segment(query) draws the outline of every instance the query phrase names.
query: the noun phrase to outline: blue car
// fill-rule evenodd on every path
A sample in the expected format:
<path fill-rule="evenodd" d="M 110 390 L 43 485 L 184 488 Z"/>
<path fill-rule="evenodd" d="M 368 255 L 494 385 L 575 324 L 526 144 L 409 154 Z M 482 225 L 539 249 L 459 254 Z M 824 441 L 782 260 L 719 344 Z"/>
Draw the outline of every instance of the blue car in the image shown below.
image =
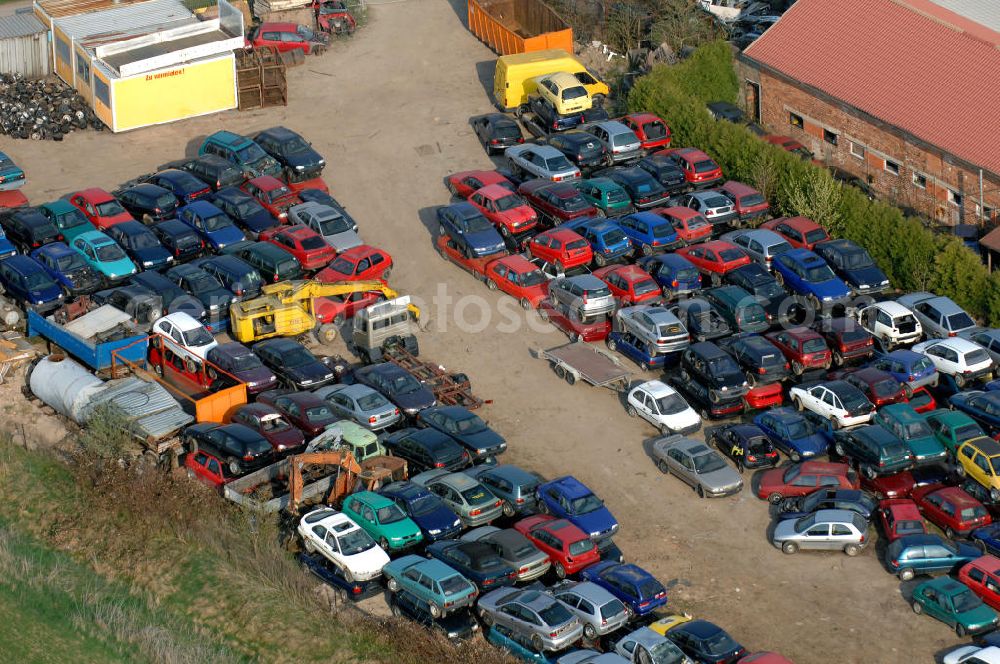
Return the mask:
<path fill-rule="evenodd" d="M 624 233 L 631 241 L 634 246 L 640 249 L 643 255 L 650 256 L 656 253 L 677 248 L 681 243 L 679 236 L 670 221 L 661 216 L 651 212 L 638 212 L 621 217 L 618 221 L 619 225 Z"/>
<path fill-rule="evenodd" d="M 516 570 L 503 561 L 496 549 L 488 543 L 476 541 L 443 540 L 429 544 L 426 550 L 428 555 L 441 561 L 459 572 L 482 592 L 513 585 L 517 577 Z"/>
<path fill-rule="evenodd" d="M 640 258 L 637 263 L 640 267 L 650 274 L 661 287 L 665 297 L 672 299 L 693 293 L 701 289 L 702 283 L 702 278 L 696 267 L 685 257 L 671 253 Z"/>
<path fill-rule="evenodd" d="M 19 188 L 25 183 L 25 174 L 22 168 L 16 165 L 12 159 L 5 152 L 0 152 L 0 191 L 4 191 Z"/>
<path fill-rule="evenodd" d="M 605 341 L 610 351 L 617 351 L 637 363 L 644 372 L 654 368 L 660 368 L 665 367 L 668 355 L 657 353 L 655 348 L 651 349 L 645 341 L 626 331 L 612 330 Z M 673 358 L 679 358 L 679 353 L 672 353 Z"/>
<path fill-rule="evenodd" d="M 633 251 L 632 243 L 616 221 L 603 218 L 586 217 L 563 223 L 562 227 L 573 230 L 582 236 L 590 243 L 594 256 L 594 262 L 600 267 L 616 260 L 626 258 L 632 255 Z"/>
<path fill-rule="evenodd" d="M 45 270 L 66 292 L 73 296 L 92 293 L 101 288 L 103 284 L 102 276 L 88 265 L 79 253 L 71 249 L 63 242 L 54 242 L 35 249 L 30 256 L 41 265 Z"/>
<path fill-rule="evenodd" d="M 506 651 L 519 660 L 534 664 L 556 664 L 557 653 L 551 658 L 534 650 L 528 645 L 515 637 L 510 629 L 502 625 L 492 625 L 486 629 L 485 637 L 488 642 Z M 528 639 L 523 639 L 526 643 Z"/>
<path fill-rule="evenodd" d="M 174 261 L 173 255 L 161 243 L 154 232 L 141 222 L 135 221 L 126 221 L 108 227 L 105 233 L 119 244 L 133 261 L 143 269 L 157 269 L 169 267 Z"/>
<path fill-rule="evenodd" d="M 626 605 L 634 615 L 644 615 L 667 603 L 667 593 L 663 585 L 651 574 L 634 564 L 624 564 L 608 561 L 602 561 L 581 570 L 580 575 L 582 580 L 592 582 L 604 588 Z"/>
<path fill-rule="evenodd" d="M 246 240 L 244 233 L 233 223 L 231 219 L 216 206 L 206 201 L 196 201 L 179 209 L 177 215 L 178 219 L 196 231 L 203 240 L 217 252 L 228 246 Z"/>
<path fill-rule="evenodd" d="M 211 193 L 210 187 L 190 173 L 177 169 L 167 169 L 150 176 L 146 182 L 156 185 L 172 193 L 181 203 L 189 204 L 198 199 Z"/>
<path fill-rule="evenodd" d="M 255 240 L 261 232 L 277 226 L 280 222 L 254 198 L 236 187 L 226 187 L 219 190 L 208 200 L 223 212 L 240 227 L 244 229 Z"/>
<path fill-rule="evenodd" d="M 949 402 L 952 408 L 966 414 L 982 426 L 987 435 L 993 435 L 1000 431 L 1000 392 L 994 391 L 974 391 L 961 392 L 950 397 Z"/>
<path fill-rule="evenodd" d="M 0 229 L 0 259 L 13 255 L 17 253 L 15 246 L 8 240 L 4 231 L 1 227 Z"/>
<path fill-rule="evenodd" d="M 887 372 L 905 387 L 909 386 L 910 390 L 923 386 L 936 387 L 939 381 L 939 375 L 933 362 L 925 355 L 906 349 L 898 349 L 887 353 L 877 355 L 867 366 Z"/>
<path fill-rule="evenodd" d="M 832 433 L 829 423 L 808 412 L 798 412 L 790 408 L 783 407 L 769 410 L 756 416 L 753 421 L 771 440 L 775 447 L 782 451 L 794 462 L 825 454 L 832 441 Z"/>
<path fill-rule="evenodd" d="M 320 554 L 299 553 L 299 559 L 303 566 L 319 579 L 334 589 L 340 597 L 345 597 L 354 603 L 384 593 L 384 589 L 378 580 L 366 581 L 347 581 L 342 570 L 329 562 Z"/>
<path fill-rule="evenodd" d="M 772 268 L 776 278 L 783 287 L 790 292 L 806 298 L 814 309 L 819 310 L 847 300 L 851 295 L 851 289 L 835 275 L 827 263 L 820 256 L 807 249 L 799 248 L 776 255 L 772 261 Z"/>
<path fill-rule="evenodd" d="M 981 556 L 983 552 L 976 547 L 962 542 L 952 542 L 935 534 L 917 534 L 901 537 L 889 543 L 885 551 L 885 562 L 889 570 L 904 581 L 909 581 L 917 574 L 946 573 L 957 569 L 964 564 Z"/>
<path fill-rule="evenodd" d="M 0 261 L 0 283 L 7 294 L 23 303 L 25 307 L 43 313 L 59 307 L 62 303 L 64 296 L 62 289 L 39 263 L 27 256 L 13 255 Z"/>
<path fill-rule="evenodd" d="M 587 487 L 572 476 L 564 476 L 540 485 L 537 492 L 542 510 L 560 518 L 565 518 L 585 532 L 593 539 L 597 540 L 612 536 L 619 528 L 618 522 L 601 500 Z"/>
<path fill-rule="evenodd" d="M 493 225 L 471 203 L 459 203 L 442 207 L 437 210 L 437 217 L 439 225 L 439 234 L 449 238 L 469 257 L 485 257 L 505 250 L 504 241 Z"/>
<path fill-rule="evenodd" d="M 420 485 L 407 481 L 391 482 L 381 489 L 380 494 L 394 501 L 407 516 L 417 524 L 427 542 L 450 538 L 458 534 L 462 528 L 460 519 L 439 497 Z"/>
<path fill-rule="evenodd" d="M 1000 556 L 1000 523 L 995 522 L 989 525 L 974 529 L 969 535 L 969 539 L 978 547 L 983 554 L 988 554 L 996 556 Z"/>

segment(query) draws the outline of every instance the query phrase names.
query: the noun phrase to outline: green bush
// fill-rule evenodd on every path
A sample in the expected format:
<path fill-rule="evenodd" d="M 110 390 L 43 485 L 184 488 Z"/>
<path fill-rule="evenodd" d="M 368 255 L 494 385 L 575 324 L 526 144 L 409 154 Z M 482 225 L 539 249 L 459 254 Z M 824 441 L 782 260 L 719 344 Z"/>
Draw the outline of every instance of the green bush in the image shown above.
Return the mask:
<path fill-rule="evenodd" d="M 776 214 L 808 216 L 825 226 L 835 236 L 848 238 L 865 246 L 896 287 L 905 291 L 928 290 L 949 297 L 991 325 L 1000 325 L 1000 273 L 991 276 L 978 256 L 955 237 L 934 234 L 914 218 L 906 218 L 898 208 L 879 201 L 869 201 L 858 189 L 835 181 L 827 169 L 808 162 L 758 138 L 745 127 L 727 122 L 717 122 L 707 111 L 705 104 L 715 100 L 737 102 L 739 89 L 729 44 L 715 41 L 696 50 L 690 58 L 675 66 L 660 65 L 638 80 L 628 96 L 629 110 L 652 112 L 664 118 L 671 128 L 675 145 L 691 145 L 706 150 L 719 164 L 728 178 L 750 183 L 767 196 Z"/>

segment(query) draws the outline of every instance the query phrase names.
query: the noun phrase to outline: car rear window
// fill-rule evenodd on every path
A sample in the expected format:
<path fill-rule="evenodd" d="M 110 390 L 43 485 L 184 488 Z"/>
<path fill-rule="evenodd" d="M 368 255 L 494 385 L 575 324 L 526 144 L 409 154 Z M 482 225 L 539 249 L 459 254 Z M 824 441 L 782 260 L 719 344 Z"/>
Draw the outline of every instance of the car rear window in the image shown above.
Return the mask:
<path fill-rule="evenodd" d="M 964 312 L 959 312 L 946 317 L 949 330 L 956 330 L 974 326 L 974 322 L 969 315 Z"/>
<path fill-rule="evenodd" d="M 574 86 L 565 89 L 562 93 L 562 100 L 573 100 L 588 96 L 587 89 L 582 86 Z"/>
<path fill-rule="evenodd" d="M 821 352 L 827 349 L 822 339 L 815 338 L 813 339 L 809 339 L 802 343 L 802 352 L 809 353 Z"/>
<path fill-rule="evenodd" d="M 697 269 L 691 268 L 685 268 L 677 271 L 676 274 L 676 280 L 681 281 L 692 281 L 698 279 L 698 274 Z"/>
<path fill-rule="evenodd" d="M 474 506 L 494 501 L 494 497 L 481 485 L 477 485 L 473 487 L 461 492 L 461 494 L 467 503 Z"/>
<path fill-rule="evenodd" d="M 586 292 L 587 297 L 595 298 L 600 297 L 606 297 L 611 295 L 609 288 L 605 286 L 600 287 L 587 289 Z"/>
<path fill-rule="evenodd" d="M 617 134 L 612 137 L 612 142 L 614 146 L 619 147 L 637 143 L 639 142 L 637 136 L 632 132 L 623 133 Z"/>
<path fill-rule="evenodd" d="M 707 207 L 712 208 L 726 207 L 732 205 L 731 201 L 727 198 L 722 196 L 714 196 L 705 199 L 704 203 Z"/>
<path fill-rule="evenodd" d="M 807 243 L 811 244 L 822 241 L 828 237 L 826 231 L 822 229 L 814 229 L 807 232 L 805 236 Z"/>
<path fill-rule="evenodd" d="M 600 607 L 600 614 L 602 618 L 606 620 L 620 615 L 626 611 L 624 604 L 619 599 L 615 599 Z"/>
<path fill-rule="evenodd" d="M 921 534 L 925 532 L 925 529 L 921 521 L 913 520 L 896 521 L 895 528 L 897 535 L 902 536 L 913 534 Z"/>
<path fill-rule="evenodd" d="M 559 156 L 550 158 L 545 160 L 547 170 L 557 172 L 571 169 L 572 167 L 570 163 L 565 156 L 559 155 Z"/>
<path fill-rule="evenodd" d="M 592 207 L 581 195 L 577 194 L 569 198 L 563 199 L 561 203 L 563 209 L 569 212 L 578 212 Z"/>
<path fill-rule="evenodd" d="M 876 382 L 870 387 L 874 395 L 880 397 L 886 397 L 895 394 L 899 388 L 899 383 L 892 379 L 885 379 Z"/>
<path fill-rule="evenodd" d="M 515 139 L 521 137 L 521 132 L 516 126 L 508 125 L 499 125 L 494 128 L 495 135 L 500 138 L 511 138 Z"/>
<path fill-rule="evenodd" d="M 719 252 L 720 259 L 726 262 L 739 260 L 745 256 L 745 255 L 741 250 L 737 249 L 724 249 Z"/>
<path fill-rule="evenodd" d="M 989 361 L 990 357 L 987 351 L 983 349 L 977 349 L 965 354 L 965 360 L 966 364 L 970 365 L 979 363 Z"/>
<path fill-rule="evenodd" d="M 569 554 L 573 556 L 579 556 L 592 550 L 595 545 L 590 539 L 583 539 L 569 544 Z"/>
<path fill-rule="evenodd" d="M 624 203 L 629 202 L 629 198 L 627 194 L 624 190 L 615 188 L 617 189 L 612 189 L 607 192 L 607 199 L 609 203 Z"/>
<path fill-rule="evenodd" d="M 441 592 L 446 596 L 449 596 L 468 590 L 470 586 L 469 582 L 465 580 L 461 575 L 455 575 L 440 581 Z"/>
<path fill-rule="evenodd" d="M 695 163 L 695 172 L 700 173 L 705 173 L 710 172 L 718 168 L 714 162 L 710 160 L 704 160 Z"/>
<path fill-rule="evenodd" d="M 763 308 L 757 304 L 741 307 L 739 314 L 740 321 L 743 323 L 758 323 L 766 321 L 766 313 Z"/>
<path fill-rule="evenodd" d="M 675 232 L 672 226 L 668 223 L 655 225 L 652 229 L 652 236 L 659 239 L 666 238 L 674 235 Z"/>
<path fill-rule="evenodd" d="M 644 294 L 660 290 L 659 287 L 652 279 L 643 279 L 634 284 L 633 290 L 637 294 Z"/>
<path fill-rule="evenodd" d="M 666 136 L 666 129 L 665 125 L 659 122 L 650 122 L 643 125 L 642 130 L 648 140 L 653 140 L 662 138 Z"/>
<path fill-rule="evenodd" d="M 974 506 L 963 508 L 960 512 L 960 518 L 965 521 L 982 518 L 987 515 L 986 509 L 981 505 Z"/>
<path fill-rule="evenodd" d="M 844 343 L 851 343 L 866 340 L 870 335 L 862 328 L 857 328 L 855 329 L 846 330 L 841 333 L 841 337 Z"/>
<path fill-rule="evenodd" d="M 741 206 L 749 207 L 759 205 L 765 203 L 763 195 L 756 193 L 743 196 L 738 199 Z"/>

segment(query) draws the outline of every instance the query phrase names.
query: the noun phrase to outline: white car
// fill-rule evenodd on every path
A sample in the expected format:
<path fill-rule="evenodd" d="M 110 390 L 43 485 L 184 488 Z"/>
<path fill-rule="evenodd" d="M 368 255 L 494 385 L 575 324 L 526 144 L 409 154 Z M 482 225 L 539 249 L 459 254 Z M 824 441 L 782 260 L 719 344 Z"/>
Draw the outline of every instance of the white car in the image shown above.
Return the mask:
<path fill-rule="evenodd" d="M 913 346 L 912 350 L 922 354 L 932 361 L 939 373 L 952 376 L 959 388 L 976 379 L 990 380 L 994 363 L 988 351 L 978 344 L 963 338 L 953 337 L 922 342 Z"/>
<path fill-rule="evenodd" d="M 700 416 L 672 387 L 658 380 L 652 380 L 634 387 L 627 396 L 627 413 L 633 417 L 640 416 L 655 426 L 665 435 L 674 433 L 689 434 L 698 430 L 702 424 Z"/>
<path fill-rule="evenodd" d="M 974 645 L 965 645 L 952 650 L 943 657 L 943 664 L 1000 664 L 1000 647 L 993 646 L 981 648 Z"/>
<path fill-rule="evenodd" d="M 875 413 L 875 407 L 857 387 L 843 380 L 835 380 L 820 383 L 800 385 L 791 388 L 789 394 L 792 402 L 799 411 L 808 410 L 828 420 L 835 429 L 869 423 Z"/>
<path fill-rule="evenodd" d="M 382 574 L 382 568 L 390 561 L 390 557 L 370 536 L 345 514 L 329 508 L 321 507 L 304 515 L 297 526 L 297 530 L 303 540 L 306 550 L 311 553 L 318 552 L 343 572 L 345 578 L 348 582 L 367 581 L 376 578 Z"/>
<path fill-rule="evenodd" d="M 855 315 L 862 327 L 878 339 L 887 350 L 902 344 L 914 343 L 920 339 L 923 332 L 921 324 L 909 309 L 898 303 L 891 301 L 883 301 L 858 310 Z"/>
<path fill-rule="evenodd" d="M 189 359 L 198 364 L 202 363 L 210 350 L 216 347 L 218 343 L 212 334 L 204 325 L 188 314 L 183 312 L 175 312 L 158 319 L 152 326 L 152 333 L 162 335 L 168 348 L 182 358 Z"/>

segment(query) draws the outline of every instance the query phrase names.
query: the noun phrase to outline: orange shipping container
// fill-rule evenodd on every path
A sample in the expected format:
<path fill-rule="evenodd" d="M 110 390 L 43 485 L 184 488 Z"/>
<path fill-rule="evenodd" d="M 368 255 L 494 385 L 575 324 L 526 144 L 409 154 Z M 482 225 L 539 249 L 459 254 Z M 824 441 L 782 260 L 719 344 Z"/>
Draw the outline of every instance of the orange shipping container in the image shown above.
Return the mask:
<path fill-rule="evenodd" d="M 539 0 L 468 0 L 468 23 L 472 32 L 498 54 L 505 55 L 553 49 L 562 49 L 569 53 L 573 52 L 573 30 L 556 12 Z"/>

